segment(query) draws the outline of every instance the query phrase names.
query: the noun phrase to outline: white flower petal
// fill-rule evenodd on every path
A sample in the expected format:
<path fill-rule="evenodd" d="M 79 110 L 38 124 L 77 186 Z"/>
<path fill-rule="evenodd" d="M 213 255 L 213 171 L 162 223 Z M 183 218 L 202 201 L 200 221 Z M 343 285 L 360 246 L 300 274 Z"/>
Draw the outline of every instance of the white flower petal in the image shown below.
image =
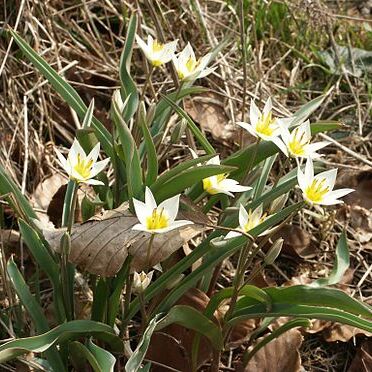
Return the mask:
<path fill-rule="evenodd" d="M 103 160 L 98 162 L 94 163 L 92 167 L 90 177 L 92 178 L 96 176 L 98 174 L 107 166 L 110 161 L 110 158 L 107 158 Z"/>
<path fill-rule="evenodd" d="M 250 134 L 257 138 L 257 133 L 252 125 L 251 125 L 247 123 L 242 122 L 238 122 L 235 124 L 237 124 L 248 131 Z"/>
<path fill-rule="evenodd" d="M 228 178 L 223 180 L 219 183 L 219 186 L 224 190 L 226 190 L 232 192 L 242 192 L 250 190 L 252 188 L 248 186 L 244 186 L 239 184 L 238 181 L 231 179 Z"/>
<path fill-rule="evenodd" d="M 315 179 L 320 179 L 324 178 L 326 180 L 326 184 L 329 188 L 329 190 L 332 190 L 334 187 L 337 175 L 337 168 L 322 172 L 315 176 Z"/>
<path fill-rule="evenodd" d="M 251 126 L 255 127 L 258 122 L 260 118 L 261 114 L 260 110 L 259 110 L 254 101 L 255 100 L 251 100 L 250 111 L 250 122 Z"/>
<path fill-rule="evenodd" d="M 149 187 L 146 186 L 145 193 L 145 203 L 147 208 L 152 211 L 153 209 L 157 208 L 157 204 L 151 191 Z"/>
<path fill-rule="evenodd" d="M 257 225 L 259 222 L 262 216 L 263 212 L 263 208 L 262 203 L 260 206 L 255 209 L 252 213 L 251 217 L 254 225 Z"/>
<path fill-rule="evenodd" d="M 63 169 L 68 173 L 69 173 L 70 169 L 70 167 L 68 167 L 66 158 L 64 157 L 60 151 L 56 148 L 54 148 L 55 151 L 58 158 L 58 160 Z"/>
<path fill-rule="evenodd" d="M 305 122 L 301 124 L 298 128 L 299 130 L 299 132 L 300 136 L 303 132 L 304 134 L 304 139 L 306 142 L 311 140 L 311 131 L 310 122 L 311 121 L 307 120 Z"/>
<path fill-rule="evenodd" d="M 291 134 L 287 127 L 287 126 L 284 125 L 280 119 L 278 119 L 278 124 L 280 128 L 280 134 L 283 141 L 287 146 L 290 141 L 291 141 Z"/>
<path fill-rule="evenodd" d="M 140 223 L 141 224 L 137 224 L 132 227 L 132 230 L 140 231 L 151 232 L 149 233 L 153 232 L 149 230 L 145 227 L 147 226 L 145 226 Z"/>
<path fill-rule="evenodd" d="M 173 223 L 173 222 L 177 216 L 179 208 L 179 204 L 180 194 L 165 200 L 161 203 L 159 204 L 158 208 L 160 211 L 163 207 L 166 214 L 169 219 L 169 223 Z"/>
<path fill-rule="evenodd" d="M 68 156 L 69 161 L 70 159 L 71 165 L 71 166 L 75 165 L 77 163 L 78 155 L 80 155 L 81 159 L 86 159 L 86 155 L 83 149 L 77 139 L 75 138 L 73 143 L 69 151 Z"/>
<path fill-rule="evenodd" d="M 310 154 L 311 154 L 321 149 L 330 144 L 330 142 L 326 141 L 320 141 L 322 142 L 317 142 L 310 144 L 306 145 L 305 147 L 305 151 Z"/>
<path fill-rule="evenodd" d="M 304 191 L 308 185 L 306 182 L 304 173 L 301 170 L 299 165 L 298 164 L 297 174 L 297 178 L 298 184 L 301 190 Z"/>
<path fill-rule="evenodd" d="M 272 110 L 272 102 L 271 97 L 269 97 L 266 102 L 263 110 L 263 116 L 266 117 Z"/>
<path fill-rule="evenodd" d="M 248 221 L 248 214 L 246 210 L 242 204 L 240 204 L 239 211 L 239 221 L 240 229 L 241 227 L 244 231 L 244 228 Z"/>
<path fill-rule="evenodd" d="M 227 233 L 225 237 L 225 239 L 229 239 L 237 237 L 242 235 L 242 234 L 236 231 L 231 231 Z"/>
<path fill-rule="evenodd" d="M 151 230 L 151 232 L 156 233 L 165 233 L 170 231 L 176 229 L 180 228 L 184 226 L 193 224 L 193 222 L 186 220 L 178 220 L 173 222 L 168 226 L 166 227 L 161 229 L 157 229 Z"/>
<path fill-rule="evenodd" d="M 206 68 L 201 71 L 197 74 L 197 78 L 199 79 L 205 77 L 213 72 L 218 68 L 216 67 L 212 67 L 214 68 Z"/>
<path fill-rule="evenodd" d="M 133 203 L 136 215 L 141 224 L 145 227 L 146 227 L 147 219 L 148 216 L 151 216 L 153 209 L 149 209 L 146 204 L 134 198 L 133 199 Z"/>
<path fill-rule="evenodd" d="M 87 156 L 87 161 L 92 160 L 94 164 L 97 160 L 100 152 L 100 143 L 98 142 Z"/>
<path fill-rule="evenodd" d="M 309 157 L 306 162 L 305 168 L 304 179 L 304 184 L 306 185 L 305 187 L 311 184 L 314 178 L 314 171 L 313 162 Z"/>
<path fill-rule="evenodd" d="M 220 165 L 220 160 L 219 155 L 216 156 L 210 159 L 206 162 L 206 165 Z"/>
<path fill-rule="evenodd" d="M 354 189 L 348 188 L 344 188 L 340 189 L 331 191 L 326 195 L 326 199 L 338 199 L 344 196 L 345 196 L 350 193 L 355 191 Z"/>
<path fill-rule="evenodd" d="M 278 137 L 273 137 L 269 140 L 272 142 L 288 157 L 288 151 L 287 147 L 283 141 Z"/>
<path fill-rule="evenodd" d="M 105 184 L 101 181 L 93 179 L 89 179 L 85 180 L 81 180 L 80 182 L 91 185 L 103 185 Z"/>

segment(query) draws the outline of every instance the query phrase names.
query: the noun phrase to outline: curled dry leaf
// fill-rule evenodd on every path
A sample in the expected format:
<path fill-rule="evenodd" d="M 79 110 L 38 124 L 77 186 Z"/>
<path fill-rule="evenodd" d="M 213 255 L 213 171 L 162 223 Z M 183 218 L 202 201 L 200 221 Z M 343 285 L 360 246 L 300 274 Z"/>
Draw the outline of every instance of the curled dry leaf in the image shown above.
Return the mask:
<path fill-rule="evenodd" d="M 281 238 L 285 241 L 282 248 L 282 252 L 288 255 L 293 257 L 308 258 L 314 257 L 316 254 L 315 249 L 311 242 L 311 237 L 309 233 L 302 229 L 298 226 L 294 225 L 286 225 L 275 234 L 274 233 L 273 242 L 277 239 Z"/>
<path fill-rule="evenodd" d="M 347 342 L 352 338 L 359 335 L 364 335 L 368 337 L 372 337 L 372 333 L 347 325 L 338 323 L 335 323 L 325 330 L 324 335 L 325 340 L 329 342 L 334 342 L 338 341 Z"/>
<path fill-rule="evenodd" d="M 73 263 L 93 274 L 109 277 L 115 275 L 121 268 L 128 254 L 133 255 L 132 270 L 141 271 L 147 268 L 146 255 L 150 234 L 145 232 L 133 231 L 132 227 L 138 222 L 137 218 L 130 213 L 128 204 L 126 203 L 118 208 L 102 213 L 93 217 L 84 223 L 73 225 L 71 237 L 71 249 L 69 260 Z M 195 224 L 186 226 L 178 230 L 174 230 L 164 234 L 157 234 L 154 239 L 150 256 L 150 265 L 153 266 L 164 260 L 188 241 L 205 229 L 200 225 Z M 58 252 L 60 248 L 60 239 L 65 229 L 51 229 L 40 226 L 46 239 L 54 250 Z M 185 215 L 180 211 L 178 219 L 186 219 Z"/>
<path fill-rule="evenodd" d="M 348 372 L 370 372 L 372 369 L 372 340 L 370 339 L 369 339 L 362 344 L 357 351 L 357 352 L 348 370 Z"/>
<path fill-rule="evenodd" d="M 234 126 L 228 123 L 229 120 L 224 109 L 225 105 L 221 101 L 220 96 L 210 92 L 196 99 L 192 99 L 185 101 L 185 109 L 194 121 L 198 123 L 203 130 L 211 133 L 214 139 L 221 141 L 227 141 L 231 140 L 234 134 Z"/>
<path fill-rule="evenodd" d="M 152 360 L 180 371 L 187 372 L 191 371 L 191 358 L 192 346 L 195 335 L 195 332 L 176 324 L 173 324 L 153 334 L 147 354 L 147 359 Z M 192 307 L 201 312 L 204 311 L 209 301 L 209 297 L 203 292 L 193 287 L 178 300 L 177 305 L 184 305 Z M 212 347 L 209 341 L 203 336 L 200 342 L 198 358 L 198 364 L 199 366 L 206 362 L 212 356 Z M 151 367 L 153 372 L 166 372 L 170 370 L 155 364 Z M 214 322 L 218 322 L 217 318 L 213 318 Z"/>
<path fill-rule="evenodd" d="M 246 367 L 240 369 L 240 372 L 249 372 L 253 371 L 258 372 L 295 372 L 300 371 L 301 365 L 301 360 L 299 350 L 303 340 L 301 333 L 297 329 L 292 329 L 270 342 L 257 352 L 248 363 Z"/>

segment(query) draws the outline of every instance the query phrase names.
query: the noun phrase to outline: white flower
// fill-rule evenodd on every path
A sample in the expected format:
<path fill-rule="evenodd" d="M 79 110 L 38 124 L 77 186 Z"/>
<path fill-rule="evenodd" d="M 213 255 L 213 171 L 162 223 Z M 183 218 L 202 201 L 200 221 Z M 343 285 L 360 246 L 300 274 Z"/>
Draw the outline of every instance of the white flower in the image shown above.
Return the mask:
<path fill-rule="evenodd" d="M 251 187 L 239 185 L 238 181 L 231 179 L 227 178 L 227 174 L 219 174 L 203 179 L 203 187 L 205 191 L 212 195 L 216 194 L 221 193 L 234 197 L 233 192 L 242 192 L 247 191 L 251 189 Z M 220 160 L 218 155 L 214 157 L 206 162 L 206 165 L 220 165 Z"/>
<path fill-rule="evenodd" d="M 55 149 L 59 162 L 70 178 L 80 183 L 84 183 L 92 185 L 104 185 L 104 182 L 92 179 L 106 167 L 111 158 L 107 158 L 101 161 L 97 161 L 100 150 L 100 143 L 97 143 L 87 156 L 76 138 L 69 151 L 67 159 L 63 156 L 59 150 Z"/>
<path fill-rule="evenodd" d="M 170 61 L 173 57 L 177 46 L 178 40 L 173 41 L 165 44 L 159 43 L 156 39 L 154 40 L 151 35 L 148 35 L 148 39 L 147 44 L 136 34 L 136 40 L 139 46 L 147 58 L 153 66 L 158 67 Z"/>
<path fill-rule="evenodd" d="M 262 114 L 253 100 L 251 100 L 250 111 L 250 124 L 242 122 L 238 122 L 237 124 L 244 128 L 252 135 L 257 138 L 258 137 L 266 141 L 271 141 L 275 143 L 279 147 L 282 142 L 279 138 L 279 136 L 281 133 L 281 127 L 278 120 L 282 120 L 282 123 L 288 122 L 284 119 L 277 119 L 272 117 L 272 102 L 270 96 L 265 104 Z"/>
<path fill-rule="evenodd" d="M 203 57 L 198 60 L 196 58 L 193 49 L 189 42 L 186 46 L 178 55 L 173 57 L 173 61 L 179 78 L 180 80 L 185 81 L 195 80 L 206 76 L 215 70 L 215 68 L 206 68 L 209 63 L 212 55 L 213 54 L 209 53 Z"/>
<path fill-rule="evenodd" d="M 178 213 L 180 195 L 177 195 L 164 201 L 158 206 L 150 189 L 146 186 L 145 195 L 145 203 L 144 203 L 133 198 L 135 212 L 140 223 L 133 226 L 133 230 L 145 231 L 151 233 L 164 233 L 169 231 L 186 225 L 193 224 L 193 222 L 186 220 L 182 220 L 174 221 Z"/>
<path fill-rule="evenodd" d="M 321 156 L 316 151 L 321 149 L 329 144 L 329 142 L 325 141 L 310 144 L 311 138 L 311 131 L 309 119 L 303 123 L 290 132 L 287 126 L 283 125 L 280 125 L 281 129 L 281 137 L 283 142 L 276 141 L 275 143 L 286 156 L 290 156 L 294 158 L 307 158 L 309 157 L 313 159 Z"/>
<path fill-rule="evenodd" d="M 304 199 L 311 204 L 327 205 L 331 205 L 343 203 L 342 201 L 338 199 L 354 191 L 353 189 L 345 188 L 332 191 L 334 187 L 337 173 L 337 169 L 334 169 L 320 173 L 314 177 L 314 171 L 312 159 L 308 157 L 305 168 L 305 174 L 301 170 L 299 166 L 297 176 L 299 186 L 302 191 Z"/>
<path fill-rule="evenodd" d="M 239 228 L 246 233 L 248 232 L 263 222 L 266 217 L 263 213 L 262 204 L 253 211 L 252 210 L 246 211 L 242 204 L 240 204 L 239 213 Z M 242 234 L 236 231 L 230 231 L 225 237 L 225 239 L 230 239 L 242 235 Z"/>
<path fill-rule="evenodd" d="M 150 271 L 147 275 L 143 270 L 141 273 L 134 272 L 133 282 L 132 286 L 133 292 L 138 293 L 142 293 L 149 285 L 152 279 L 152 278 L 154 271 Z"/>

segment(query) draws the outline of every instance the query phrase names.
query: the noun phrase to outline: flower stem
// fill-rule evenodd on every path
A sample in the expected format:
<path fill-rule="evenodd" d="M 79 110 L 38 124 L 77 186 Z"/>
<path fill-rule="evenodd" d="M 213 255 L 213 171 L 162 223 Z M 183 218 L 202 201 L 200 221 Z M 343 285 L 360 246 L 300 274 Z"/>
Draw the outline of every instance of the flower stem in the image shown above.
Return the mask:
<path fill-rule="evenodd" d="M 78 183 L 74 180 L 70 180 L 67 186 L 63 208 L 62 221 L 62 227 L 66 227 L 66 231 L 61 240 L 61 272 L 60 274 L 63 299 L 67 320 L 73 320 L 74 316 L 74 278 L 75 270 L 74 265 L 70 264 L 68 261 L 71 245 L 70 237 L 74 219 L 77 199 Z"/>
<path fill-rule="evenodd" d="M 151 249 L 153 244 L 153 239 L 154 241 L 155 234 L 151 234 L 151 235 L 147 249 L 146 260 L 145 262 L 147 267 L 148 267 L 148 271 L 151 267 L 150 262 Z"/>

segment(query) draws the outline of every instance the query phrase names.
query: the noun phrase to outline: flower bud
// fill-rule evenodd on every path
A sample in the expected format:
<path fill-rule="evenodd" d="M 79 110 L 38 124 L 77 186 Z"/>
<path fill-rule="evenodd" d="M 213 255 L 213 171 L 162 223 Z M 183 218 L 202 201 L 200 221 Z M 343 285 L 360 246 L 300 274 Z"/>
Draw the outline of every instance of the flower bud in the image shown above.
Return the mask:
<path fill-rule="evenodd" d="M 283 244 L 284 240 L 281 238 L 280 238 L 276 240 L 266 255 L 264 261 L 266 265 L 270 265 L 273 264 L 276 259 L 279 255 L 281 251 Z"/>
<path fill-rule="evenodd" d="M 116 89 L 113 94 L 113 96 L 112 98 L 114 103 L 117 107 L 120 113 L 122 114 L 124 110 L 125 106 L 125 105 L 123 101 L 121 96 L 120 89 Z"/>
<path fill-rule="evenodd" d="M 133 292 L 138 293 L 142 293 L 149 285 L 152 279 L 153 273 L 155 271 L 150 271 L 150 272 L 146 274 L 143 270 L 141 273 L 134 272 L 133 284 L 132 285 Z"/>

